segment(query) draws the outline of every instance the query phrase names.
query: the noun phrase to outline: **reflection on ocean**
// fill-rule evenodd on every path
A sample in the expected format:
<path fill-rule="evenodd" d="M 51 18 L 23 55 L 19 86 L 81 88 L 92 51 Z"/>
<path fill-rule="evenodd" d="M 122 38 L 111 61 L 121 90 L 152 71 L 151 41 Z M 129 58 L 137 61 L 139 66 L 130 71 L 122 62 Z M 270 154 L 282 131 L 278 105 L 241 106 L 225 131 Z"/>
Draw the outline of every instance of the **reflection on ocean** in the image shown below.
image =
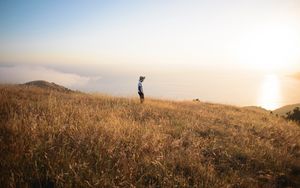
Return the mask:
<path fill-rule="evenodd" d="M 280 101 L 282 101 L 281 90 L 278 76 L 274 74 L 269 74 L 264 77 L 261 87 L 258 101 L 258 105 L 264 108 L 269 110 L 273 110 L 280 107 Z"/>
<path fill-rule="evenodd" d="M 201 101 L 234 105 L 241 106 L 260 106 L 268 110 L 273 110 L 285 105 L 300 103 L 300 80 L 286 75 L 274 74 L 268 74 L 252 72 L 221 72 L 217 73 L 213 71 L 202 71 L 188 74 L 184 72 L 182 73 L 172 74 L 156 75 L 146 74 L 146 79 L 144 83 L 144 90 L 147 97 L 153 97 L 162 99 L 181 100 L 187 100 L 191 101 L 197 98 Z M 136 88 L 137 76 L 126 77 L 122 75 L 111 77 L 104 77 L 86 88 L 81 89 L 87 91 L 96 91 L 109 94 L 121 96 L 130 96 L 137 97 Z"/>

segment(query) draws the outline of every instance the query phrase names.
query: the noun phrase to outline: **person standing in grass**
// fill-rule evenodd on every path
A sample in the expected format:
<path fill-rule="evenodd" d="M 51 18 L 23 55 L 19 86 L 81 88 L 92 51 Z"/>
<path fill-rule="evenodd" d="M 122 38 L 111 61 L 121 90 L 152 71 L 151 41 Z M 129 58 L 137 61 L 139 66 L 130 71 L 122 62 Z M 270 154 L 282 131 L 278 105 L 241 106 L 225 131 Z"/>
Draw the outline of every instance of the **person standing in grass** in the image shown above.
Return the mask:
<path fill-rule="evenodd" d="M 145 77 L 144 76 L 140 76 L 138 84 L 138 93 L 140 97 L 140 102 L 143 103 L 144 101 L 144 95 L 142 82 L 144 81 Z"/>

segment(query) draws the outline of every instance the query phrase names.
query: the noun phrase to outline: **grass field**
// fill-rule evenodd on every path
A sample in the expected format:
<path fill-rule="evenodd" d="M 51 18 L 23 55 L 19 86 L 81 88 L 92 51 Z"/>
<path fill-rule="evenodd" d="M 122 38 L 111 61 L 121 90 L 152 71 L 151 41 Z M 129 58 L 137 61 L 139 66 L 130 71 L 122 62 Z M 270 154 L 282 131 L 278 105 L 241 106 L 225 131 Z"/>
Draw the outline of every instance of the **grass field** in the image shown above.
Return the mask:
<path fill-rule="evenodd" d="M 0 90 L 0 175 L 0 186 L 5 187 L 146 187 L 300 187 L 300 127 L 294 123 L 268 113 L 231 106 L 198 102 L 179 102 L 148 99 L 141 105 L 137 98 L 120 98 L 101 95 L 80 93 L 76 92 L 66 93 L 42 89 L 30 86 L 1 85 Z"/>

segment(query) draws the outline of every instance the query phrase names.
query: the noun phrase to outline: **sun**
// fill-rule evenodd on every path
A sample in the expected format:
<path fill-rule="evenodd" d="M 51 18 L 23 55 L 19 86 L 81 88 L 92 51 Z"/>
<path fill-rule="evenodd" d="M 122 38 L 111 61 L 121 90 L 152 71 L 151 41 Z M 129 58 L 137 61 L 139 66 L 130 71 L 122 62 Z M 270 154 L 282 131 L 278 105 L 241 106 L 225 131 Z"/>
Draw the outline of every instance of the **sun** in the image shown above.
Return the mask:
<path fill-rule="evenodd" d="M 252 30 L 250 30 L 242 34 L 237 51 L 238 60 L 240 64 L 245 67 L 260 70 L 272 72 L 290 68 L 292 59 L 297 53 L 297 49 L 296 38 L 298 37 L 293 29 L 283 25 L 279 25 L 275 26 L 266 26 L 258 27 Z"/>

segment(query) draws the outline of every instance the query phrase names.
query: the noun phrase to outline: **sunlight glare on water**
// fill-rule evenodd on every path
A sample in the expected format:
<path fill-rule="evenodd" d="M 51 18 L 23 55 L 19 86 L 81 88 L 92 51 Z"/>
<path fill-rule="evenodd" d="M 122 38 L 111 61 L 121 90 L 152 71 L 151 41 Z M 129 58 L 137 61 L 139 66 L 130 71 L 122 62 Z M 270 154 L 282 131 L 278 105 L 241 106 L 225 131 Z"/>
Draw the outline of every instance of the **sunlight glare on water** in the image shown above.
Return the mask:
<path fill-rule="evenodd" d="M 260 91 L 258 105 L 268 110 L 273 110 L 280 107 L 279 101 L 281 100 L 280 86 L 278 76 L 274 74 L 268 74 L 270 75 L 266 75 L 263 80 L 262 83 Z"/>

